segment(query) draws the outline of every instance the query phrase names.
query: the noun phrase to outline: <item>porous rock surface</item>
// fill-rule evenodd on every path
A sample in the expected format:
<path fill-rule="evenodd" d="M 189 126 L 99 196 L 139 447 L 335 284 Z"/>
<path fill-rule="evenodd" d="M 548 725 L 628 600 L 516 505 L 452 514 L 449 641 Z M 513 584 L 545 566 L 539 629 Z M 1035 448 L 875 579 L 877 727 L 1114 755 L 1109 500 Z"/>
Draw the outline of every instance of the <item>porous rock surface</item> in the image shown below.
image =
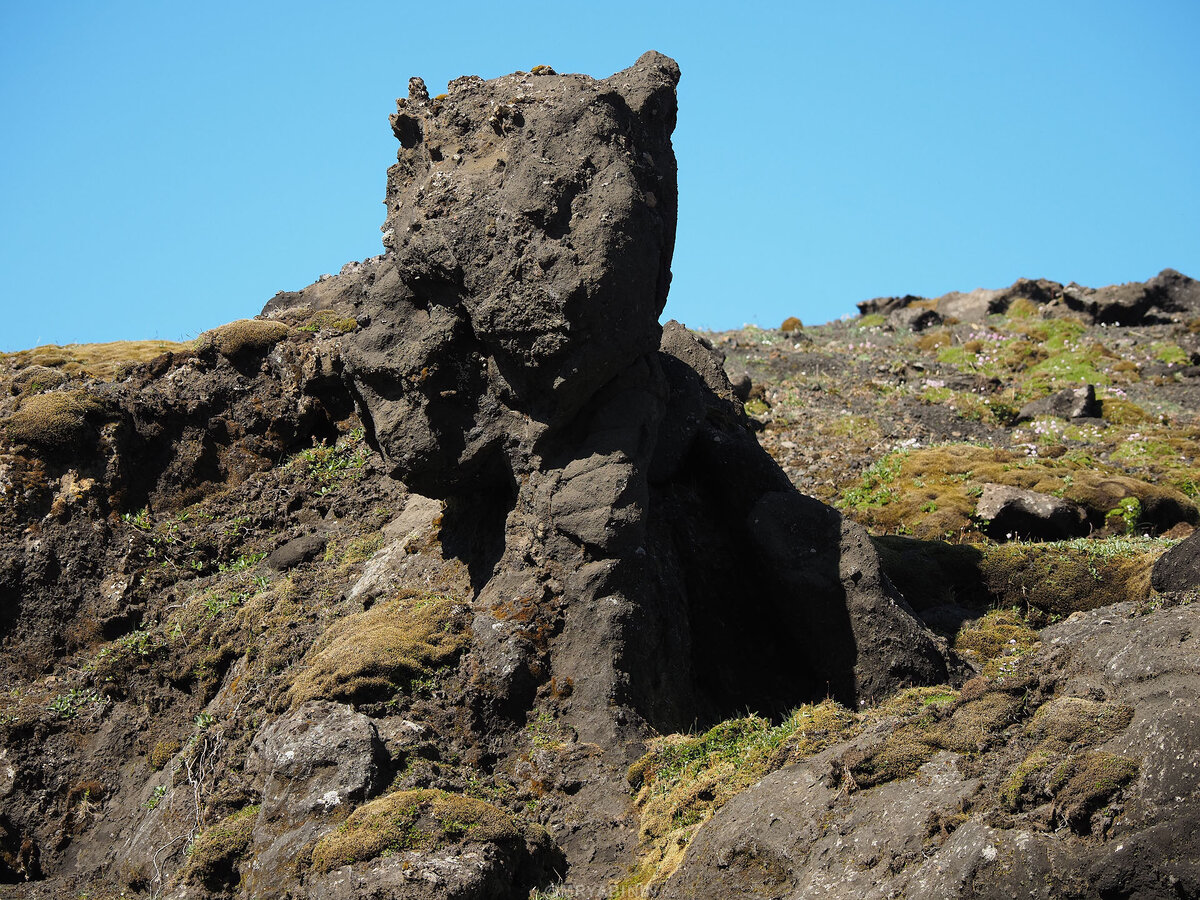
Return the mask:
<path fill-rule="evenodd" d="M 944 679 L 943 653 L 883 577 L 866 534 L 829 508 L 798 495 L 753 438 L 716 352 L 675 323 L 658 325 L 669 284 L 677 202 L 671 134 L 676 117 L 674 61 L 651 52 L 612 78 L 520 73 L 491 82 L 458 78 L 442 99 L 428 100 L 418 85 L 391 119 L 402 148 L 388 178 L 385 256 L 372 264 L 369 285 L 352 270 L 337 308 L 361 323 L 344 352 L 346 378 L 368 432 L 395 476 L 415 490 L 447 502 L 443 533 L 458 541 L 476 586 L 471 704 L 498 734 L 523 719 L 547 680 L 573 684 L 569 696 L 555 699 L 555 716 L 603 754 L 568 813 L 561 841 L 571 860 L 587 859 L 608 876 L 619 872 L 622 815 L 611 804 L 649 726 L 667 731 L 747 706 L 781 712 L 798 701 L 831 694 L 853 704 L 903 685 Z M 265 312 L 284 313 L 282 297 Z"/>
<path fill-rule="evenodd" d="M 540 69 L 496 79 L 460 78 L 432 100 L 417 78 L 390 121 L 401 148 L 388 174 L 383 254 L 268 302 L 262 319 L 227 325 L 188 348 L 72 394 L 7 398 L 3 559 L 5 670 L 27 680 L 60 655 L 119 638 L 120 687 L 63 692 L 49 725 L 32 711 L 9 722 L 5 751 L 18 758 L 0 822 L 0 874 L 41 896 L 79 889 L 106 872 L 123 890 L 173 896 L 520 897 L 555 876 L 580 885 L 604 884 L 626 872 L 637 836 L 625 773 L 650 736 L 754 708 L 774 714 L 829 695 L 856 706 L 908 684 L 947 680 L 946 644 L 921 627 L 884 575 L 865 530 L 797 492 L 757 442 L 714 348 L 676 323 L 658 324 L 669 286 L 677 204 L 674 151 L 677 64 L 653 51 L 607 80 Z M 398 502 L 405 510 L 380 532 L 383 546 L 332 602 L 364 611 L 403 583 L 470 589 L 470 642 L 452 675 L 453 692 L 414 702 L 425 723 L 321 700 L 290 705 L 286 659 L 312 644 L 322 618 L 280 624 L 271 647 L 290 646 L 273 669 L 221 634 L 227 620 L 257 635 L 273 626 L 228 612 L 265 590 L 279 602 L 316 571 L 355 533 L 351 519 Z M 529 790 L 549 837 L 525 845 L 470 841 L 354 860 L 327 872 L 308 871 L 308 853 L 351 809 L 389 786 L 451 764 Z M 183 564 L 212 583 L 255 563 L 232 549 L 243 526 L 193 524 L 189 503 L 216 496 L 214 509 L 247 509 L 235 522 L 285 523 L 262 569 L 282 574 L 278 595 L 266 575 L 245 593 L 177 596 L 169 586 Z M 356 461 L 364 476 L 353 493 L 325 496 L 348 463 L 319 448 L 284 472 L 271 467 L 284 456 L 344 434 L 355 416 L 377 457 Z M 212 645 L 172 675 L 151 664 L 194 638 L 177 627 L 159 639 L 158 624 L 199 596 L 200 619 L 188 620 Z M 158 724 L 151 708 L 195 715 L 192 737 L 154 746 L 153 776 L 126 758 Z M 85 754 L 115 762 L 104 783 L 78 781 Z M 324 485 L 307 500 L 284 487 L 306 471 Z M 105 725 L 70 744 L 76 716 Z M 34 749 L 34 734 L 51 739 L 61 765 Z M 204 531 L 229 538 L 215 547 L 179 537 Z M 154 509 L 186 511 L 155 525 Z"/>
<path fill-rule="evenodd" d="M 894 327 L 916 328 L 917 317 L 911 320 L 896 315 L 918 303 L 934 310 L 941 316 L 964 322 L 982 323 L 988 316 L 1006 312 L 1015 300 L 1021 299 L 1029 303 L 1042 315 L 1076 316 L 1095 324 L 1139 325 L 1179 321 L 1200 314 L 1200 282 L 1172 269 L 1165 269 L 1146 281 L 1092 288 L 1073 283 L 1066 285 L 1045 279 L 1019 279 L 1007 288 L 952 292 L 930 299 L 914 296 L 874 298 L 857 304 L 861 313 L 890 315 Z"/>
<path fill-rule="evenodd" d="M 1200 670 L 1195 644 L 1200 614 L 1194 606 L 1167 608 L 1142 615 L 1128 602 L 1077 615 L 1042 632 L 1042 647 L 1025 668 L 1026 707 L 1000 742 L 981 744 L 975 754 L 937 753 L 913 776 L 857 791 L 835 776 L 837 760 L 887 740 L 889 723 L 773 774 L 733 799 L 698 833 L 677 873 L 654 895 L 665 898 L 805 898 L 817 896 L 893 897 L 1078 898 L 1090 897 L 1163 898 L 1200 896 L 1200 723 L 1196 685 Z M 1088 741 L 1081 731 L 1051 766 L 1069 766 L 1072 752 L 1135 759 L 1138 766 L 1119 803 L 1075 809 L 1061 794 L 1005 806 L 1005 787 L 1037 758 L 1037 743 L 1058 710 L 1073 708 L 1123 710 L 1125 726 Z"/>

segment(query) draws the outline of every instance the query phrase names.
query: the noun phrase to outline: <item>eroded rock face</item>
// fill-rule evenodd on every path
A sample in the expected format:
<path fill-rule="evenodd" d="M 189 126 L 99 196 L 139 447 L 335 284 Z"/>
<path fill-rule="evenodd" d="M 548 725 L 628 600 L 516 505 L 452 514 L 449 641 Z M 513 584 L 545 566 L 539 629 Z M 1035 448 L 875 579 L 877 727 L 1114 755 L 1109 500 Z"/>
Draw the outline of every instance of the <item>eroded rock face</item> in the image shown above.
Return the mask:
<path fill-rule="evenodd" d="M 268 305 L 270 316 L 300 305 L 337 310 L 361 326 L 346 340 L 344 376 L 370 436 L 398 478 L 418 493 L 445 500 L 441 544 L 468 564 L 476 590 L 468 704 L 501 760 L 514 730 L 536 714 L 548 714 L 596 750 L 570 799 L 551 802 L 547 824 L 585 877 L 619 877 L 632 839 L 623 773 L 653 729 L 674 730 L 750 708 L 776 713 L 830 694 L 852 705 L 905 684 L 938 682 L 948 677 L 944 650 L 914 619 L 880 570 L 866 534 L 826 506 L 800 496 L 755 440 L 717 352 L 677 323 L 658 324 L 669 286 L 676 213 L 675 162 L 671 144 L 679 69 L 671 59 L 647 52 L 630 68 L 602 81 L 579 75 L 518 73 L 491 81 L 462 77 L 434 100 L 415 82 L 391 121 L 401 149 L 388 177 L 384 256 Z"/>
<path fill-rule="evenodd" d="M 1020 724 L 967 758 L 954 752 L 931 753 L 915 775 L 856 791 L 830 775 L 836 760 L 888 741 L 895 727 L 886 721 L 854 739 L 772 774 L 728 803 L 698 834 L 676 874 L 655 895 L 666 898 L 721 898 L 735 896 L 808 897 L 827 892 L 838 896 L 947 898 L 970 897 L 1191 897 L 1200 892 L 1196 797 L 1198 792 L 1195 636 L 1200 619 L 1194 607 L 1184 606 L 1141 615 L 1127 603 L 1079 614 L 1044 631 L 1042 648 L 1024 670 L 1041 674 L 1024 680 L 1025 705 Z M 1105 785 L 1100 777 L 1079 781 L 1080 792 L 1073 796 L 1065 776 L 1088 760 L 1125 774 Z M 1041 766 L 1046 769 L 1045 793 L 1030 792 Z"/>
<path fill-rule="evenodd" d="M 1044 315 L 1064 315 L 1080 317 L 1094 324 L 1120 324 L 1129 325 L 1163 323 L 1200 313 L 1200 282 L 1172 269 L 1166 269 L 1146 281 L 1092 288 L 1074 283 L 1066 285 L 1045 279 L 1019 279 L 1009 287 L 995 290 L 979 288 L 968 292 L 950 292 L 932 300 L 932 305 L 940 315 L 966 322 L 983 323 L 989 315 L 1005 313 L 1018 298 L 1031 303 Z M 877 313 L 893 316 L 925 298 L 907 294 L 902 297 L 876 298 L 856 304 L 862 315 Z M 912 327 L 904 318 L 891 321 L 894 327 Z"/>
<path fill-rule="evenodd" d="M 218 490 L 245 483 L 278 460 L 346 430 L 353 409 L 391 476 L 382 495 L 412 489 L 378 551 L 342 596 L 366 609 L 396 590 L 409 557 L 434 540 L 442 563 L 453 556 L 472 635 L 452 662 L 455 691 L 421 700 L 435 731 L 420 752 L 447 752 L 498 784 L 538 786 L 537 816 L 551 837 L 528 846 L 413 847 L 411 860 L 365 856 L 318 873 L 291 864 L 331 831 L 346 808 L 368 802 L 403 771 L 410 749 L 384 701 L 363 711 L 321 700 L 303 705 L 274 681 L 258 734 L 198 730 L 175 752 L 192 762 L 197 746 L 219 747 L 226 794 L 206 813 L 198 793 L 172 790 L 179 764 L 143 779 L 127 772 L 103 814 L 119 828 L 130 884 L 164 886 L 177 871 L 180 896 L 199 896 L 211 880 L 244 896 L 425 896 L 407 881 L 413 862 L 445 896 L 523 896 L 564 869 L 572 883 L 594 886 L 625 875 L 637 837 L 625 775 L 650 735 L 717 721 L 750 708 L 771 715 L 828 695 L 854 706 L 905 685 L 943 682 L 949 677 L 945 646 L 919 625 L 882 571 L 866 532 L 796 490 L 755 439 L 717 350 L 676 323 L 658 324 L 669 286 L 676 213 L 675 161 L 671 145 L 679 70 L 671 59 L 649 52 L 628 69 L 604 80 L 549 72 L 457 80 L 433 100 L 417 79 L 391 121 L 400 149 L 387 186 L 386 253 L 267 304 L 266 319 L 227 325 L 200 349 L 152 363 L 119 383 L 94 390 L 95 403 L 57 408 L 76 433 L 103 439 L 76 468 L 33 450 L 14 457 L 44 493 L 0 514 L 23 524 L 63 506 L 62 528 L 38 538 L 14 528 L 7 542 L 25 541 L 19 569 L 0 569 L 0 588 L 40 599 L 47 646 L 84 595 L 99 594 L 105 634 L 125 635 L 143 620 L 125 599 L 132 576 L 121 557 L 154 558 L 173 531 L 117 540 L 119 515 L 84 539 L 90 520 L 169 502 L 171 489 Z M 296 580 L 341 546 L 336 510 L 325 501 L 289 522 L 264 564 Z M 43 828 L 37 835 L 57 873 L 95 872 L 113 864 L 117 843 L 82 842 L 78 854 Z M 236 824 L 238 845 L 199 874 L 183 857 L 185 842 Z M 229 696 L 245 688 L 243 660 L 218 659 Z M 179 691 L 206 673 L 205 663 L 178 675 Z M 23 843 L 29 812 L 0 841 Z M 286 509 L 292 503 L 277 493 L 249 498 Z M 553 723 L 553 738 L 530 736 L 542 722 Z M 132 740 L 127 720 L 111 742 Z"/>

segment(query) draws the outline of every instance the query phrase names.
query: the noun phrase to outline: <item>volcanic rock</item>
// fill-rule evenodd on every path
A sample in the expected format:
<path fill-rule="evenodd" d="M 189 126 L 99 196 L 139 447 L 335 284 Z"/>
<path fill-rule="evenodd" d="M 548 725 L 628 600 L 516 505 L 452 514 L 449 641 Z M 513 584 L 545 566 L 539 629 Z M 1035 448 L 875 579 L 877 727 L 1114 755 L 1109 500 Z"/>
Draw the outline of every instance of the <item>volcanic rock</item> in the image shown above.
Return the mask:
<path fill-rule="evenodd" d="M 987 534 L 997 540 L 1013 539 L 1062 540 L 1086 535 L 1090 529 L 1085 511 L 1075 503 L 1054 496 L 1000 484 L 986 484 L 977 504 L 975 515 L 988 523 L 986 528 Z"/>
<path fill-rule="evenodd" d="M 1015 420 L 1017 424 L 1030 421 L 1040 416 L 1052 416 L 1067 419 L 1099 417 L 1100 409 L 1093 385 L 1088 384 L 1083 387 L 1063 390 L 1044 398 L 1030 402 L 1021 408 Z"/>
<path fill-rule="evenodd" d="M 1161 592 L 1172 591 L 1190 591 L 1200 587 L 1200 531 L 1194 533 L 1169 550 L 1156 561 L 1151 574 L 1151 584 L 1154 589 Z"/>

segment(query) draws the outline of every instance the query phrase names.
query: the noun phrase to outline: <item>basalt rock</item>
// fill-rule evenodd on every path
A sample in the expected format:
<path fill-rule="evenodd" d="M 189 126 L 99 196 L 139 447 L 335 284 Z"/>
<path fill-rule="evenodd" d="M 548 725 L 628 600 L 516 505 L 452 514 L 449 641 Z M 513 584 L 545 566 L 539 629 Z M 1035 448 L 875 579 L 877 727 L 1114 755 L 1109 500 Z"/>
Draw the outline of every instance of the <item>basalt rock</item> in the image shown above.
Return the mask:
<path fill-rule="evenodd" d="M 439 99 L 417 90 L 399 101 L 391 126 L 401 146 L 388 176 L 385 256 L 308 289 L 314 301 L 362 324 L 346 341 L 344 374 L 370 438 L 396 477 L 418 492 L 445 501 L 442 541 L 468 564 L 475 586 L 471 707 L 501 758 L 512 731 L 538 709 L 549 712 L 602 754 L 563 817 L 577 824 L 556 834 L 577 872 L 618 876 L 628 845 L 623 773 L 649 734 L 713 721 L 748 707 L 772 714 L 830 694 L 852 705 L 905 684 L 937 682 L 948 675 L 942 648 L 914 619 L 884 576 L 865 533 L 828 507 L 799 495 L 755 440 L 717 351 L 676 323 L 658 324 L 669 286 L 677 201 L 671 134 L 675 124 L 677 65 L 650 52 L 629 69 L 601 81 L 578 75 L 518 73 L 491 81 L 457 78 Z M 274 299 L 265 312 L 278 317 L 308 301 L 303 293 Z"/>
<path fill-rule="evenodd" d="M 1045 279 L 1019 279 L 1007 288 L 949 292 L 932 300 L 912 295 L 871 299 L 857 304 L 861 315 L 879 313 L 892 317 L 920 302 L 933 308 L 941 316 L 965 322 L 981 323 L 990 315 L 1005 313 L 1016 300 L 1023 300 L 1033 305 L 1043 315 L 1079 317 L 1092 324 L 1130 325 L 1164 323 L 1200 314 L 1200 283 L 1172 269 L 1166 269 L 1147 281 L 1092 288 L 1073 283 L 1065 285 Z"/>
<path fill-rule="evenodd" d="M 110 640 L 138 629 L 155 561 L 176 532 L 138 530 L 139 509 L 181 508 L 194 498 L 239 486 L 246 501 L 286 510 L 263 570 L 286 570 L 297 587 L 317 558 L 343 552 L 334 502 L 314 499 L 311 510 L 246 488 L 286 455 L 333 437 L 353 413 L 384 469 L 369 469 L 388 489 L 360 488 L 355 513 L 373 515 L 371 496 L 395 502 L 401 481 L 409 493 L 382 546 L 341 598 L 374 627 L 401 601 L 384 598 L 420 542 L 436 542 L 438 558 L 461 560 L 456 579 L 473 595 L 448 605 L 470 617 L 470 639 L 451 655 L 455 690 L 425 703 L 444 747 L 450 740 L 482 774 L 541 790 L 537 815 L 566 860 L 541 840 L 480 849 L 466 836 L 426 867 L 458 896 L 507 896 L 564 870 L 571 883 L 596 885 L 626 873 L 636 835 L 624 774 L 649 737 L 753 710 L 774 715 L 829 696 L 855 707 L 903 686 L 944 682 L 950 673 L 945 645 L 921 626 L 883 573 L 867 533 L 834 510 L 798 493 L 755 438 L 719 351 L 675 322 L 659 325 L 669 286 L 677 206 L 673 134 L 679 69 L 653 51 L 608 79 L 558 74 L 544 66 L 496 79 L 459 78 L 436 98 L 415 78 L 390 123 L 401 148 L 387 178 L 384 254 L 268 302 L 263 318 L 227 325 L 186 353 L 158 360 L 111 384 L 86 386 L 83 410 L 63 401 L 74 457 L 17 441 L 0 463 L 4 489 L 19 501 L 1 509 L 0 637 L 52 661 L 64 643 L 62 621 L 86 614 Z M 197 727 L 168 770 L 116 776 L 97 833 L 120 834 L 129 884 L 162 888 L 172 861 L 175 897 L 202 896 L 209 883 L 258 896 L 406 896 L 407 865 L 364 855 L 314 874 L 284 864 L 331 830 L 341 810 L 369 799 L 419 751 L 389 737 L 386 697 L 364 714 L 321 701 L 297 709 L 284 689 L 246 701 L 264 716 L 258 736 L 223 737 L 244 698 L 252 652 L 225 647 L 172 677 L 166 689 Z M 76 850 L 44 821 L 56 794 L 48 793 L 4 827 L 5 865 L 94 872 L 116 864 L 113 847 L 92 840 Z M 197 791 L 171 791 L 199 747 L 220 751 L 227 792 L 204 806 Z M 109 759 L 127 751 L 142 708 L 119 699 L 104 738 Z M 204 834 L 207 848 L 229 843 L 201 878 L 181 848 Z M 46 852 L 39 864 L 7 851 L 29 829 Z M 198 627 L 211 627 L 236 599 L 212 594 Z M 299 668 L 313 664 L 311 629 L 295 628 Z M 529 738 L 546 721 L 562 739 Z M 197 572 L 218 570 L 213 553 L 195 562 Z M 269 628 L 267 609 L 250 624 L 256 636 Z M 165 590 L 157 599 L 164 616 L 178 604 Z M 178 635 L 153 651 L 169 657 Z M 420 750 L 439 760 L 438 742 Z"/>

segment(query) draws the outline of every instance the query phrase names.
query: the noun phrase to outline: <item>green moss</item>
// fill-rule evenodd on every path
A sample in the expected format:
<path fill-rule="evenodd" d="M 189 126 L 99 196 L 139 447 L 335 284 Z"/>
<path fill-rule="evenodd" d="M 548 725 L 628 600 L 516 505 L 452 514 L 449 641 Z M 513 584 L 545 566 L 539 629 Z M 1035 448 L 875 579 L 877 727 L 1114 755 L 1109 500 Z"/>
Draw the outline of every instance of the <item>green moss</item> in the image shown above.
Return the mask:
<path fill-rule="evenodd" d="M 190 847 L 184 876 L 187 881 L 202 883 L 211 889 L 234 883 L 236 879 L 236 866 L 249 848 L 252 840 L 254 823 L 259 811 L 260 806 L 248 806 L 202 832 Z"/>
<path fill-rule="evenodd" d="M 1189 354 L 1178 345 L 1172 342 L 1164 341 L 1157 341 L 1150 344 L 1150 352 L 1154 359 L 1166 364 L 1184 366 L 1189 365 L 1191 361 Z"/>
<path fill-rule="evenodd" d="M 295 679 L 288 695 L 294 705 L 315 698 L 359 702 L 389 699 L 396 691 L 409 688 L 414 681 L 431 676 L 439 669 L 451 665 L 469 643 L 467 609 L 458 599 L 438 594 L 419 594 L 382 602 L 365 611 L 336 621 L 314 645 L 306 658 L 307 665 Z"/>
<path fill-rule="evenodd" d="M 1060 697 L 1050 701 L 1038 709 L 1030 724 L 1030 732 L 1041 739 L 1044 749 L 1062 751 L 1078 745 L 1094 745 L 1104 742 L 1126 728 L 1132 720 L 1133 708 L 1126 705 L 1114 704 L 1076 697 Z"/>
<path fill-rule="evenodd" d="M 974 755 L 995 741 L 1008 726 L 1020 720 L 1026 711 L 1025 692 L 1020 681 L 1012 682 L 1002 679 L 978 679 L 980 686 L 969 692 L 965 688 L 958 700 L 948 705 L 939 704 L 926 706 L 921 714 L 899 725 L 880 743 L 863 751 L 852 751 L 843 756 L 834 766 L 841 771 L 846 787 L 851 790 L 864 789 L 912 776 L 940 750 Z"/>
<path fill-rule="evenodd" d="M 744 407 L 746 414 L 750 416 L 760 416 L 766 414 L 770 408 L 765 402 L 760 399 L 755 398 L 745 402 Z"/>
<path fill-rule="evenodd" d="M 1021 615 L 1010 609 L 999 609 L 991 611 L 972 623 L 963 626 L 955 637 L 952 645 L 954 650 L 969 657 L 988 671 L 988 663 L 1025 654 L 1038 644 L 1038 636 Z"/>
<path fill-rule="evenodd" d="M 1137 760 L 1100 751 L 1089 751 L 1070 758 L 1056 768 L 1048 781 L 1048 788 L 1054 799 L 1056 814 L 1074 830 L 1083 833 L 1090 833 L 1090 816 L 1109 804 L 1136 776 L 1140 767 Z"/>
<path fill-rule="evenodd" d="M 103 406 L 99 399 L 85 391 L 58 391 L 25 397 L 18 408 L 4 423 L 5 432 L 12 442 L 58 451 L 78 448 L 92 429 L 89 420 L 99 417 L 103 411 Z"/>
<path fill-rule="evenodd" d="M 861 328 L 867 328 L 880 327 L 886 324 L 886 319 L 882 314 L 876 313 L 871 313 L 860 317 L 854 324 Z"/>
<path fill-rule="evenodd" d="M 859 482 L 843 490 L 835 505 L 875 532 L 894 533 L 904 529 L 917 538 L 936 539 L 971 534 L 977 497 L 984 484 L 997 483 L 1063 497 L 1082 506 L 1096 525 L 1102 525 L 1108 512 L 1129 496 L 1138 499 L 1144 510 L 1154 510 L 1161 527 L 1169 527 L 1177 521 L 1197 521 L 1197 506 L 1178 490 L 1135 477 L 1085 456 L 1064 454 L 1056 458 L 1032 458 L 1006 450 L 963 444 L 950 444 L 914 450 L 897 451 L 883 457 L 864 473 Z M 1171 459 L 1179 458 L 1176 448 Z"/>
<path fill-rule="evenodd" d="M 1115 539 L 1089 539 L 1066 542 L 1029 543 L 1017 542 L 983 548 L 981 568 L 985 589 L 997 605 L 1023 609 L 1032 624 L 1039 627 L 1078 611 L 1093 609 L 1116 602 L 1144 600 L 1150 590 L 1150 574 L 1154 562 L 1167 548 L 1166 542 L 1133 538 Z"/>
<path fill-rule="evenodd" d="M 181 748 L 180 742 L 176 740 L 164 740 L 156 743 L 147 758 L 147 762 L 151 769 L 158 771 L 164 768 Z"/>
<path fill-rule="evenodd" d="M 1100 401 L 1101 417 L 1112 424 L 1125 425 L 1136 425 L 1152 421 L 1152 417 L 1136 404 L 1123 398 L 1105 398 Z"/>
<path fill-rule="evenodd" d="M 1000 789 L 999 798 L 1002 808 L 1010 812 L 1017 812 L 1025 806 L 1037 790 L 1036 781 L 1055 760 L 1054 754 L 1043 748 L 1038 748 L 1029 754 L 1004 781 Z"/>
<path fill-rule="evenodd" d="M 353 317 L 339 315 L 335 310 L 320 310 L 315 312 L 305 320 L 303 324 L 298 326 L 296 330 L 312 333 L 323 331 L 329 331 L 344 334 L 354 331 L 358 328 L 357 320 Z"/>
<path fill-rule="evenodd" d="M 212 345 L 222 356 L 233 357 L 248 353 L 263 353 L 284 338 L 290 330 L 286 324 L 276 321 L 256 319 L 232 321 L 200 336 L 198 343 L 202 346 Z"/>
<path fill-rule="evenodd" d="M 654 740 L 648 753 L 630 767 L 627 778 L 637 792 L 636 803 L 640 816 L 638 862 L 632 875 L 622 883 L 627 888 L 649 885 L 671 876 L 696 830 L 733 796 L 772 771 L 820 751 L 858 731 L 862 717 L 830 700 L 819 704 L 800 707 L 778 726 L 756 716 L 726 721 L 699 735 L 672 735 Z"/>
<path fill-rule="evenodd" d="M 438 790 L 396 791 L 357 808 L 337 829 L 319 839 L 312 852 L 311 865 L 316 872 L 323 873 L 342 866 L 370 860 L 385 854 L 414 849 L 431 850 L 454 843 L 510 843 L 522 839 L 522 830 L 508 813 L 484 801 Z"/>

